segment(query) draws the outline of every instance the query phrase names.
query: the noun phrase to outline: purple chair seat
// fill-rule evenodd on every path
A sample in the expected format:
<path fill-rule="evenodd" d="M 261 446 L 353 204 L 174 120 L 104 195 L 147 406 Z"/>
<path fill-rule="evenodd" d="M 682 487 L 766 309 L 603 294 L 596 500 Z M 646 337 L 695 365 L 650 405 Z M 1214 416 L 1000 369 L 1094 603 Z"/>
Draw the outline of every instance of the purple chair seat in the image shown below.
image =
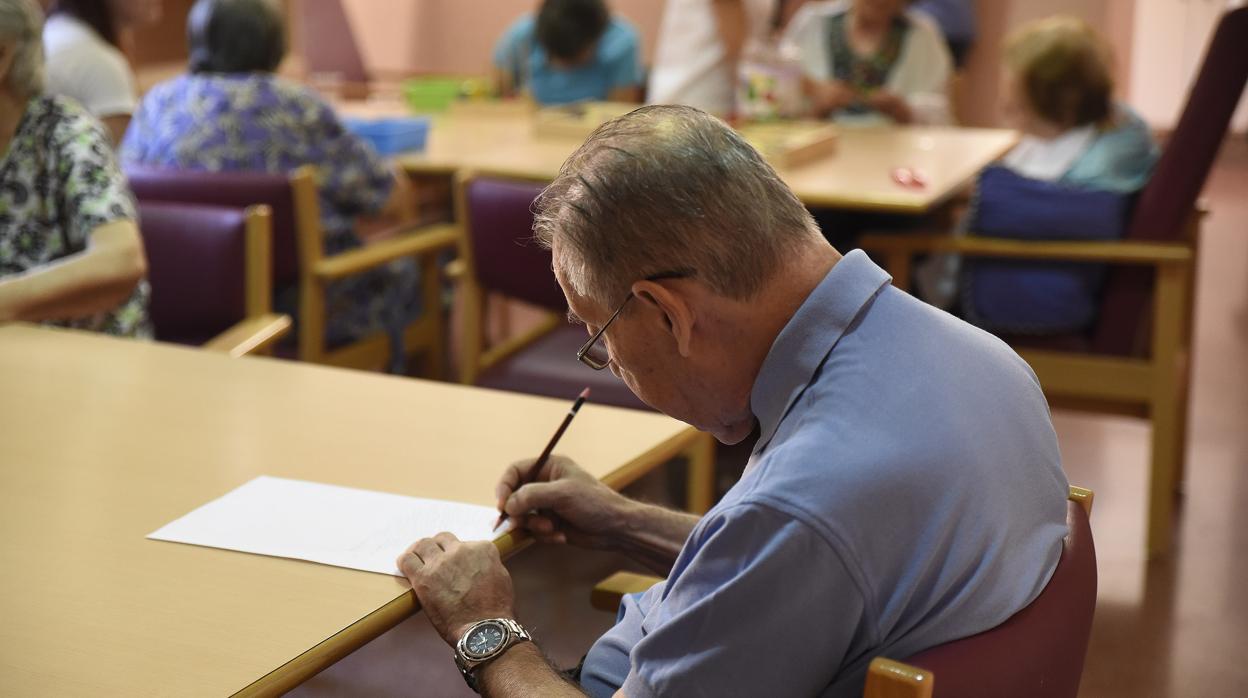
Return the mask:
<path fill-rule="evenodd" d="M 150 311 L 158 340 L 200 346 L 246 317 L 246 211 L 239 208 L 146 202 L 139 203 L 139 222 L 149 264 L 148 276 L 152 291 Z"/>
<path fill-rule="evenodd" d="M 1057 567 L 1045 588 L 1033 602 L 997 627 L 970 637 L 937 646 L 906 660 L 910 664 L 933 672 L 935 697 L 990 698 L 1009 696 L 1016 698 L 1073 698 L 1077 696 L 1095 607 L 1097 580 L 1095 548 L 1087 514 L 1078 503 L 1069 500 L 1067 518 L 1069 529 Z"/>
<path fill-rule="evenodd" d="M 593 403 L 637 409 L 650 409 L 630 391 L 624 383 L 609 370 L 595 371 L 575 360 L 576 351 L 585 343 L 587 336 L 583 327 L 568 325 L 559 327 L 511 357 L 493 366 L 481 375 L 477 382 L 480 386 L 516 392 L 571 399 L 586 386 L 591 388 Z"/>

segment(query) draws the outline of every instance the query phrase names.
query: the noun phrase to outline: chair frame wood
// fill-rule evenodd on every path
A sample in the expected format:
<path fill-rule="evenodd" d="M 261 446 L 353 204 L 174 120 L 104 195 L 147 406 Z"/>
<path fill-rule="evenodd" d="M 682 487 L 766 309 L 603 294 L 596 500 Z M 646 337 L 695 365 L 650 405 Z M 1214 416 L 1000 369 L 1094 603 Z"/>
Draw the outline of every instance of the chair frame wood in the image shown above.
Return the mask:
<path fill-rule="evenodd" d="M 1185 477 L 1197 259 L 1200 246 L 1200 223 L 1207 210 L 1199 205 L 1190 213 L 1178 242 L 1110 241 L 1029 241 L 972 236 L 958 237 L 941 234 L 872 234 L 862 237 L 861 248 L 882 256 L 897 288 L 908 291 L 914 257 L 921 254 L 954 253 L 967 257 L 991 257 L 1023 260 L 1087 262 L 1142 266 L 1156 271 L 1148 358 L 1017 348 L 1019 355 L 1031 365 L 1053 407 L 1146 418 L 1152 426 L 1146 545 L 1150 559 L 1166 555 L 1171 548 L 1175 498 Z"/>
<path fill-rule="evenodd" d="M 521 182 L 546 183 L 548 179 L 536 177 L 529 178 L 483 170 L 466 170 L 455 174 L 454 185 L 455 232 L 458 243 L 458 258 L 446 273 L 455 283 L 457 296 L 461 301 L 457 323 L 459 350 L 457 359 L 460 383 L 473 386 L 485 371 L 521 351 L 566 322 L 560 313 L 550 312 L 533 327 L 504 338 L 492 346 L 487 346 L 485 325 L 490 303 L 503 298 L 490 298 L 477 277 L 469 230 L 471 218 L 467 201 L 467 188 L 474 180 L 482 178 L 501 179 Z M 713 505 L 715 493 L 715 450 L 713 436 L 703 433 L 682 454 L 688 462 L 686 507 L 689 512 L 704 513 Z"/>
<path fill-rule="evenodd" d="M 376 369 L 385 365 L 390 355 L 389 341 L 384 333 L 378 332 L 343 347 L 329 349 L 325 342 L 327 285 L 331 282 L 364 272 L 403 258 L 415 258 L 420 265 L 425 308 L 421 317 L 407 326 L 402 336 L 407 354 L 423 351 L 427 354 L 429 373 L 436 378 L 443 375 L 445 360 L 445 321 L 441 303 L 442 293 L 438 254 L 455 246 L 458 239 L 455 225 L 447 224 L 421 226 L 406 230 L 389 239 L 330 256 L 324 255 L 324 238 L 315 166 L 302 166 L 291 173 L 290 180 L 293 196 L 299 267 L 299 294 L 297 353 L 299 360 L 342 367 Z"/>
<path fill-rule="evenodd" d="M 276 343 L 291 330 L 291 320 L 289 316 L 272 312 L 272 228 L 270 207 L 263 205 L 253 205 L 244 210 L 245 229 L 244 250 L 244 292 L 245 318 L 202 345 L 204 349 L 228 354 L 232 357 L 269 354 Z"/>

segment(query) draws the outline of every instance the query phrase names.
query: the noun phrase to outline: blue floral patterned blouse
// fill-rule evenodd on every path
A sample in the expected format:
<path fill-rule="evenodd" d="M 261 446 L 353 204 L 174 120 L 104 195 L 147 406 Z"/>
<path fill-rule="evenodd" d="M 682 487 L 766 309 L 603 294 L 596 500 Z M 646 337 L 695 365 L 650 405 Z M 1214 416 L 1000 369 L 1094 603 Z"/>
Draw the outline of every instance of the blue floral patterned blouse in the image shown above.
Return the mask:
<path fill-rule="evenodd" d="M 127 130 L 121 149 L 122 162 L 175 169 L 215 171 L 258 171 L 284 174 L 304 164 L 318 166 L 320 197 L 327 255 L 360 245 L 352 229 L 356 216 L 378 212 L 389 196 L 394 179 L 389 168 L 370 146 L 346 131 L 330 106 L 310 89 L 266 73 L 184 75 L 154 87 L 143 99 Z"/>
<path fill-rule="evenodd" d="M 123 163 L 174 169 L 208 171 L 256 171 L 283 174 L 304 165 L 316 165 L 326 255 L 332 255 L 363 244 L 353 230 L 356 217 L 377 212 L 385 205 L 394 183 L 392 171 L 369 145 L 346 130 L 330 106 L 312 90 L 267 73 L 184 75 L 156 86 L 144 97 L 127 130 L 120 150 Z M 399 366 L 402 329 L 420 314 L 419 276 L 413 260 L 405 259 L 329 285 L 327 340 L 332 347 L 380 330 L 391 336 L 394 369 Z M 276 309 L 293 314 L 298 306 L 296 288 L 275 289 Z"/>

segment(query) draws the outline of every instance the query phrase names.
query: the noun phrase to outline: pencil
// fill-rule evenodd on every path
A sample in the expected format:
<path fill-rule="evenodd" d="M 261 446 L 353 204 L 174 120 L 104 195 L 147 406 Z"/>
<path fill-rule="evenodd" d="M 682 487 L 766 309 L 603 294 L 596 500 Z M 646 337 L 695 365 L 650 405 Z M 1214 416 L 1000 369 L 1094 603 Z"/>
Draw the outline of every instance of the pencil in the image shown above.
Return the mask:
<path fill-rule="evenodd" d="M 590 394 L 590 388 L 586 387 L 580 393 L 560 425 L 549 441 L 530 471 L 531 475 L 536 475 L 546 463 L 564 433 L 579 410 Z M 504 510 L 499 516 L 492 529 L 495 530 L 510 517 Z M 527 483 L 522 479 L 516 489 L 518 489 Z"/>

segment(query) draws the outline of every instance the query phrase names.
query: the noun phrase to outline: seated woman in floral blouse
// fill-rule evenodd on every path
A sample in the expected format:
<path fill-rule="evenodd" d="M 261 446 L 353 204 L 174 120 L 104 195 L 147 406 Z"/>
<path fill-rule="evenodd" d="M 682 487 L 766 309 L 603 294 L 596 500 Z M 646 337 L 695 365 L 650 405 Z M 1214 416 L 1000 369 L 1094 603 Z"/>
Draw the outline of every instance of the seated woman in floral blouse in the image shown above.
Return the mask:
<path fill-rule="evenodd" d="M 318 167 L 325 254 L 334 254 L 364 244 L 354 229 L 359 218 L 371 216 L 401 218 L 410 207 L 410 191 L 367 144 L 346 131 L 330 106 L 311 90 L 273 75 L 285 52 L 283 22 L 273 5 L 263 0 L 198 0 L 189 15 L 190 73 L 156 86 L 144 97 L 132 120 L 121 147 L 122 162 L 183 170 L 288 172 L 304 164 Z M 401 334 L 403 327 L 418 316 L 420 307 L 418 275 L 414 262 L 405 259 L 369 273 L 348 278 L 329 286 L 327 341 L 333 347 L 384 328 L 392 340 L 392 371 L 402 369 Z M 296 288 L 276 289 L 276 307 L 291 314 L 297 306 Z"/>
<path fill-rule="evenodd" d="M 147 311 L 148 289 L 143 279 L 146 264 L 130 192 L 113 157 L 110 141 L 102 126 L 76 103 L 61 97 L 43 96 L 42 14 L 35 0 L 0 0 L 0 289 L 0 321 L 36 321 L 127 336 L 151 337 Z"/>

